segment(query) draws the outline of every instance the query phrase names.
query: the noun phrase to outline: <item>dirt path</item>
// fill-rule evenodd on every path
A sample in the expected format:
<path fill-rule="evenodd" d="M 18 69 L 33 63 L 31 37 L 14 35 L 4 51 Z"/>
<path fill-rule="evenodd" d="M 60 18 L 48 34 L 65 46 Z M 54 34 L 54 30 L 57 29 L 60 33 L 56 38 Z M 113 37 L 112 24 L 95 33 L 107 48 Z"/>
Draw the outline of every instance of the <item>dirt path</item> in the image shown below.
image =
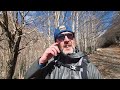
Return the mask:
<path fill-rule="evenodd" d="M 120 47 L 110 47 L 108 48 L 100 48 L 95 52 L 97 53 L 89 55 L 90 60 L 96 65 L 105 79 L 120 79 Z"/>

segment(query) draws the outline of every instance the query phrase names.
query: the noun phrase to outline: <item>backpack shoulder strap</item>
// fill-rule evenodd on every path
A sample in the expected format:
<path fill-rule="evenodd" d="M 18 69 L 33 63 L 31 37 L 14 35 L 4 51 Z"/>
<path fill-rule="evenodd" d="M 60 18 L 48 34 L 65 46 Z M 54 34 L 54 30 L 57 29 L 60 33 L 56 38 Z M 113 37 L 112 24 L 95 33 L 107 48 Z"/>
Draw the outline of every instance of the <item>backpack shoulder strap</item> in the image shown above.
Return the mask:
<path fill-rule="evenodd" d="M 81 72 L 80 70 L 81 74 L 82 79 L 88 79 L 87 72 L 87 66 L 89 62 L 90 64 L 90 61 L 89 61 L 87 56 L 83 56 L 85 57 L 81 57 L 81 59 L 80 63 L 81 61 L 82 70 Z"/>

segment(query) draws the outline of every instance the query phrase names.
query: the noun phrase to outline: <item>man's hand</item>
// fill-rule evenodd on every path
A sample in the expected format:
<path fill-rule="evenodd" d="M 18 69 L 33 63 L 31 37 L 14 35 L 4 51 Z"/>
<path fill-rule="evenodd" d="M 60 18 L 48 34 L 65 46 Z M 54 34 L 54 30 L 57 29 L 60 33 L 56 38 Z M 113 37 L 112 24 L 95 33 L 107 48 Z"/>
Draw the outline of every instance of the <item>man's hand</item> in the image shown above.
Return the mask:
<path fill-rule="evenodd" d="M 56 43 L 52 44 L 49 48 L 46 49 L 42 56 L 39 60 L 39 64 L 44 63 L 45 63 L 53 57 L 59 55 L 57 54 L 61 52 L 60 51 L 58 47 L 58 43 Z"/>

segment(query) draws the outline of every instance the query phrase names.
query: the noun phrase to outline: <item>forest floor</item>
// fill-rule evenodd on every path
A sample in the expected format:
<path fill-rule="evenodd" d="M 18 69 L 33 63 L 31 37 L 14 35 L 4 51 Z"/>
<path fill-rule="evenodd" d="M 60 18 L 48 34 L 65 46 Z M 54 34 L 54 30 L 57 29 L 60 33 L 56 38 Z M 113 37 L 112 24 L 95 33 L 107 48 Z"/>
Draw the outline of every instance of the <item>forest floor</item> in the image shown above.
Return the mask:
<path fill-rule="evenodd" d="M 97 49 L 97 50 L 94 54 L 90 54 L 89 56 L 90 60 L 94 63 L 101 73 L 104 79 L 120 79 L 120 46 L 112 45 L 112 46 L 105 48 L 101 48 Z"/>

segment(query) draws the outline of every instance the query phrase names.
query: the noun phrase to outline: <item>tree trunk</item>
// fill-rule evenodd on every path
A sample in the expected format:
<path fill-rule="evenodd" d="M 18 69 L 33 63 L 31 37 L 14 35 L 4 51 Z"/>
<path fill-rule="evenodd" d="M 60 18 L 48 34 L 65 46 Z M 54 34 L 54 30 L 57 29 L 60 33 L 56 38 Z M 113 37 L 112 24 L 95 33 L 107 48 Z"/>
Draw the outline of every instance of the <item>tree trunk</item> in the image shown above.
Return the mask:
<path fill-rule="evenodd" d="M 6 76 L 7 79 L 12 79 L 12 78 L 14 74 L 17 60 L 18 54 L 19 56 L 18 50 L 19 52 L 19 47 L 21 39 L 21 37 L 18 37 L 17 42 L 16 40 L 15 47 L 13 48 L 9 47 L 10 49 L 10 58 L 7 64 L 7 72 L 8 72 Z M 19 35 L 22 35 L 22 32 L 19 32 Z"/>
<path fill-rule="evenodd" d="M 9 25 L 8 21 L 10 17 L 8 17 L 8 12 L 6 11 L 1 12 L 3 13 L 3 21 L 4 19 L 3 24 L 1 21 L 0 24 L 4 31 L 7 38 L 9 49 L 9 60 L 7 61 L 6 72 L 6 77 L 4 78 L 8 79 L 12 79 L 13 75 L 14 75 L 15 69 L 16 64 L 18 55 L 20 42 L 21 40 L 22 30 L 17 30 L 16 29 L 14 25 L 14 30 L 16 30 L 16 32 L 17 33 L 12 33 L 9 29 Z M 12 17 L 11 19 L 13 19 Z M 14 23 L 13 21 L 12 23 Z"/>
<path fill-rule="evenodd" d="M 55 22 L 54 20 L 55 27 L 56 29 L 59 25 L 59 21 L 60 15 L 60 11 L 55 11 Z"/>

